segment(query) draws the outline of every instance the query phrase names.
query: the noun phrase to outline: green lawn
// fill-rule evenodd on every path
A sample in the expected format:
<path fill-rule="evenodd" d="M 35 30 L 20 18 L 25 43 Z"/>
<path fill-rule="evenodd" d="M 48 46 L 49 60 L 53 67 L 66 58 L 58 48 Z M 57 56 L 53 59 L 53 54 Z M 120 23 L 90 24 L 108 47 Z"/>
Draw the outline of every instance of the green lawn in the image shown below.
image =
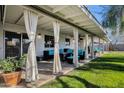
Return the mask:
<path fill-rule="evenodd" d="M 107 54 L 103 54 L 105 55 L 101 57 L 96 59 L 89 63 L 79 68 L 74 70 L 67 75 L 61 76 L 54 80 L 40 87 L 51 88 L 82 88 L 80 87 L 89 88 L 114 88 L 116 87 L 121 88 L 123 87 L 124 89 L 124 52 L 111 52 Z"/>

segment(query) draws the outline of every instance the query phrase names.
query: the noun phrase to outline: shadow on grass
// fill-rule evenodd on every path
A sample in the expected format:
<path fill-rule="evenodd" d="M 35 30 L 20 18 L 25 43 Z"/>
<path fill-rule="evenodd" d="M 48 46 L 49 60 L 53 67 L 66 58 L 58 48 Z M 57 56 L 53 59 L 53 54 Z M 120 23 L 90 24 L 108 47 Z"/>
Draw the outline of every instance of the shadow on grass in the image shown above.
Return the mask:
<path fill-rule="evenodd" d="M 85 85 L 86 88 L 100 88 L 100 87 L 96 85 L 91 83 L 84 79 L 77 76 L 66 75 L 62 75 L 65 77 L 72 78 L 79 81 L 80 82 Z M 64 88 L 71 88 L 71 86 L 70 86 L 60 78 L 61 77 L 62 77 L 61 75 L 59 78 L 58 76 L 57 78 L 57 82 L 58 80 L 60 84 L 61 83 Z"/>
<path fill-rule="evenodd" d="M 113 62 L 124 63 L 124 57 L 102 57 L 92 60 L 92 62 Z"/>
<path fill-rule="evenodd" d="M 71 88 L 67 83 L 60 79 L 61 75 L 60 77 L 57 77 L 56 79 L 58 82 L 62 84 L 63 88 Z"/>
<path fill-rule="evenodd" d="M 93 61 L 89 63 L 84 65 L 84 66 L 77 68 L 77 70 L 86 70 L 97 69 L 104 70 L 105 69 L 110 70 L 123 71 L 124 71 L 124 63 L 123 65 L 124 61 L 124 58 L 120 57 L 112 57 L 114 58 L 110 57 L 101 57 L 99 58 L 92 60 Z M 122 63 L 120 64 L 115 64 L 117 63 Z"/>

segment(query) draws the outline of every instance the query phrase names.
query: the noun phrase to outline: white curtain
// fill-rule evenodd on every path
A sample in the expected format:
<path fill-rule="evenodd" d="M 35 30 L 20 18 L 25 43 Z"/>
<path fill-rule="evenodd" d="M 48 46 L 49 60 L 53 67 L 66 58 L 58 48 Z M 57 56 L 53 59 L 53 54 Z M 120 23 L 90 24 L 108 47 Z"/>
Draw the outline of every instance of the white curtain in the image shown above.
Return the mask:
<path fill-rule="evenodd" d="M 28 50 L 27 58 L 26 67 L 26 82 L 29 82 L 34 81 L 38 79 L 38 71 L 36 57 L 35 43 L 36 37 L 36 30 L 37 32 L 36 28 L 37 30 L 38 15 L 33 12 L 28 10 L 24 10 L 24 17 L 25 25 L 28 37 L 29 37 L 30 42 Z"/>
<path fill-rule="evenodd" d="M 91 56 L 93 59 L 95 55 L 94 54 L 94 38 L 95 37 L 91 36 Z"/>
<path fill-rule="evenodd" d="M 78 66 L 78 29 L 74 28 L 73 30 L 74 38 L 74 51 L 73 62 L 77 68 Z"/>
<path fill-rule="evenodd" d="M 88 35 L 87 33 L 85 36 L 85 58 L 88 59 L 89 58 L 88 51 L 88 46 L 89 42 Z"/>
<path fill-rule="evenodd" d="M 59 38 L 60 30 L 60 26 L 58 21 L 54 21 L 53 23 L 54 33 L 54 44 L 55 42 L 54 47 L 54 58 L 53 69 L 53 73 L 56 74 L 61 73 L 62 72 L 62 68 L 60 60 L 59 51 Z"/>

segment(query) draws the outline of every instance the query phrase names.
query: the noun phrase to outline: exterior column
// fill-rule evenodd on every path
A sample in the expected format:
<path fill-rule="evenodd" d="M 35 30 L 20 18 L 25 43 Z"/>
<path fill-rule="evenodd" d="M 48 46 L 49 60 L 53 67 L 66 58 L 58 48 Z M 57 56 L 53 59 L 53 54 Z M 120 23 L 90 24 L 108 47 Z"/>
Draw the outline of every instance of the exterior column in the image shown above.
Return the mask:
<path fill-rule="evenodd" d="M 91 38 L 91 57 L 94 58 L 94 39 L 92 35 Z"/>
<path fill-rule="evenodd" d="M 74 38 L 74 49 L 73 62 L 75 66 L 76 67 L 80 66 L 78 64 L 78 29 L 74 28 L 73 30 Z"/>
<path fill-rule="evenodd" d="M 38 14 L 33 12 L 29 10 L 24 10 L 24 20 L 27 34 L 29 38 L 30 42 L 28 50 L 27 58 L 26 67 L 26 77 L 25 75 L 26 79 L 26 82 L 30 82 L 35 81 L 39 79 L 38 74 L 37 62 L 36 57 L 36 51 L 35 47 L 36 49 L 35 42 L 36 38 L 37 26 L 38 18 Z"/>
<path fill-rule="evenodd" d="M 85 58 L 88 59 L 89 58 L 88 51 L 88 42 L 89 44 L 88 40 L 89 42 L 88 38 L 88 34 L 86 34 L 85 37 Z"/>
<path fill-rule="evenodd" d="M 53 23 L 54 35 L 54 57 L 53 70 L 53 74 L 61 74 L 62 72 L 62 68 L 60 60 L 59 51 L 59 39 L 60 29 L 60 25 L 58 21 L 54 21 Z"/>
<path fill-rule="evenodd" d="M 104 40 L 102 40 L 102 53 L 104 53 Z"/>
<path fill-rule="evenodd" d="M 100 37 L 99 39 L 99 46 L 100 52 L 99 50 L 99 55 L 101 55 L 101 46 Z"/>

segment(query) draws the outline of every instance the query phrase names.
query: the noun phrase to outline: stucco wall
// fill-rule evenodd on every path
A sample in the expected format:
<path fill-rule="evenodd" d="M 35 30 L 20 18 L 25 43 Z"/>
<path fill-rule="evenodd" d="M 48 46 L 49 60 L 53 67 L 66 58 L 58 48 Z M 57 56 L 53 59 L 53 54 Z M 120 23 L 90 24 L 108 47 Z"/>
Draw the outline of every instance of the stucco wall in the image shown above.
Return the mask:
<path fill-rule="evenodd" d="M 40 30 L 38 29 L 37 33 L 39 34 L 40 33 L 41 34 L 41 38 L 38 38 L 37 36 L 36 41 L 36 52 L 37 56 L 39 56 L 43 55 L 43 50 L 47 50 L 51 48 L 45 48 L 44 45 L 44 37 L 45 35 L 49 35 L 53 36 L 53 31 Z M 60 33 L 60 43 L 59 41 L 60 48 L 73 48 L 73 37 L 70 36 L 65 34 Z M 11 24 L 5 24 L 4 31 L 5 31 L 15 32 L 26 33 L 25 27 L 24 26 L 20 26 Z M 4 32 L 0 31 L 0 44 L 1 42 L 0 46 L 1 50 L 0 51 L 0 58 L 4 58 L 4 50 L 3 52 L 4 48 L 3 46 L 4 44 L 3 37 L 3 33 Z M 65 38 L 70 38 L 70 46 L 66 46 L 65 43 Z M 51 49 L 53 49 L 52 47 Z"/>
<path fill-rule="evenodd" d="M 39 56 L 43 55 L 43 50 L 54 49 L 52 48 L 45 48 L 44 45 L 44 37 L 45 35 L 49 35 L 53 36 L 53 32 L 51 31 L 40 31 L 37 33 L 41 33 L 41 38 L 36 38 L 36 50 L 37 56 Z M 59 44 L 60 48 L 73 48 L 73 39 L 72 41 L 73 38 L 69 36 L 64 34 L 60 34 L 60 40 Z M 65 43 L 65 38 L 69 38 L 70 40 L 70 46 L 66 46 Z"/>

